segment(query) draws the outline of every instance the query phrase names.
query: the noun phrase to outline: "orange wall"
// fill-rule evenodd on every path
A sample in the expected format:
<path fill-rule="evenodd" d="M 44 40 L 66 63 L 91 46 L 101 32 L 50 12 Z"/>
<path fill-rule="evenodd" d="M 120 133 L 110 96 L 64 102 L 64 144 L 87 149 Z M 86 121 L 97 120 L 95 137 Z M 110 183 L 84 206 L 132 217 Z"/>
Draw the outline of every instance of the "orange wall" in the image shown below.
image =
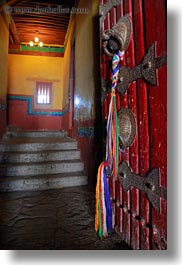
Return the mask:
<path fill-rule="evenodd" d="M 35 87 L 36 81 L 43 81 L 41 82 L 52 81 L 53 83 L 52 100 L 52 104 L 51 109 L 56 109 L 61 110 L 62 108 L 63 79 L 63 58 L 53 57 L 35 56 L 23 55 L 19 55 L 9 54 L 8 58 L 9 60 L 9 65 L 8 72 L 9 76 L 8 81 L 8 94 L 13 95 L 34 95 L 35 91 Z"/>
<path fill-rule="evenodd" d="M 34 56 L 26 55 L 21 55 L 9 54 L 8 59 L 9 63 L 8 74 L 8 125 L 19 129 L 28 130 L 37 130 L 41 129 L 56 130 L 61 130 L 61 117 L 63 114 L 62 110 L 63 80 L 63 58 L 57 57 Z M 52 89 L 52 100 L 51 106 L 41 106 L 38 110 L 34 106 L 34 97 L 35 93 L 36 81 L 44 82 L 49 81 L 53 82 Z"/>

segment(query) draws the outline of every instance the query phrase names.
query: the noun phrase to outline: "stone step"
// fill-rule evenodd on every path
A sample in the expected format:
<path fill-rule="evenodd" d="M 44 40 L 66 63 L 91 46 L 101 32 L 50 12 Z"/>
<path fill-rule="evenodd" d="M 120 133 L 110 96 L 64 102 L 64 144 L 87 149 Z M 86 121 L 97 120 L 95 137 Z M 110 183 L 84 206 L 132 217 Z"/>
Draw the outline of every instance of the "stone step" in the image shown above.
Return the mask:
<path fill-rule="evenodd" d="M 15 177 L 28 176 L 32 176 L 37 175 L 65 173 L 72 172 L 83 171 L 84 167 L 83 161 L 79 160 L 71 160 L 69 161 L 55 161 L 40 163 L 29 163 L 9 164 L 5 165 L 5 164 L 0 165 L 0 178 L 1 176 L 6 177 L 4 176 L 10 177 L 17 176 Z"/>
<path fill-rule="evenodd" d="M 80 152 L 78 149 L 77 141 L 69 138 L 65 132 L 51 131 L 9 131 L 0 142 L 0 192 L 4 192 L 32 190 L 43 190 L 60 188 L 76 186 L 87 185 L 88 181 L 86 176 L 83 172 L 84 168 L 84 164 L 80 159 Z"/>
<path fill-rule="evenodd" d="M 82 172 L 75 172 L 73 173 L 68 173 L 51 175 L 27 177 L 28 176 L 20 177 L 8 177 L 0 178 L 0 192 L 4 192 L 23 191 L 31 191 L 31 190 L 35 191 L 42 190 L 57 189 L 67 187 L 79 186 L 86 185 L 88 184 L 88 180 L 86 175 Z"/>
<path fill-rule="evenodd" d="M 33 139 L 14 139 L 4 141 L 0 143 L 0 152 L 31 152 L 36 151 L 55 150 L 73 150 L 77 149 L 77 142 L 69 137 L 64 137 L 66 138 L 54 139 L 50 138 L 50 139 L 37 138 Z"/>
<path fill-rule="evenodd" d="M 67 133 L 63 131 L 53 131 L 43 130 L 39 130 L 37 131 L 34 130 L 30 131 L 8 131 L 6 134 L 7 137 L 24 138 L 50 138 L 48 137 L 55 138 L 59 138 L 66 137 Z"/>
<path fill-rule="evenodd" d="M 30 152 L 11 152 L 13 153 L 8 152 L 0 153 L 0 163 L 6 164 L 11 163 L 23 163 L 42 162 L 55 161 L 60 160 L 58 161 L 69 160 L 80 159 L 80 152 L 77 148 L 76 150 L 68 150 L 50 151 Z"/>

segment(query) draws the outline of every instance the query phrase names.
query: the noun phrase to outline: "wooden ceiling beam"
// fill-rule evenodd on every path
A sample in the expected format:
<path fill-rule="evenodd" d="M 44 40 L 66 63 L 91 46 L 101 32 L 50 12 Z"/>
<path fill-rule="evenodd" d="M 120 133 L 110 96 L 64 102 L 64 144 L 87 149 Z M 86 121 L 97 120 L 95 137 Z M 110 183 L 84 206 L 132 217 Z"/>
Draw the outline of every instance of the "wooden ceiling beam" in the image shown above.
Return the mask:
<path fill-rule="evenodd" d="M 25 24 L 30 23 L 35 24 L 48 25 L 55 26 L 59 25 L 59 26 L 63 25 L 67 27 L 69 22 L 65 21 L 48 20 L 32 19 L 14 19 L 14 22 L 17 24 Z"/>
<path fill-rule="evenodd" d="M 9 34 L 9 38 L 10 44 L 14 44 L 14 41 L 12 36 L 10 35 L 12 34 Z"/>
<path fill-rule="evenodd" d="M 35 31 L 35 27 L 30 27 L 28 31 L 27 32 L 27 28 L 26 27 L 22 27 L 20 28 L 19 29 L 19 34 L 21 35 L 23 33 L 31 35 L 36 35 L 36 33 L 41 36 L 43 34 L 55 32 L 64 33 L 66 33 L 66 30 L 58 28 L 50 29 L 52 28 L 41 28 L 37 27 Z"/>
<path fill-rule="evenodd" d="M 62 38 L 60 37 L 64 38 L 66 34 L 62 32 L 63 33 L 57 32 L 59 31 L 55 31 L 53 32 L 45 32 L 45 34 L 41 34 L 39 37 L 39 39 L 49 37 L 56 38 L 56 34 L 58 37 L 58 38 Z M 22 32 L 21 37 L 22 38 L 28 37 L 29 38 L 33 38 L 34 40 L 35 35 L 33 34 L 27 34 L 24 32 Z"/>
<path fill-rule="evenodd" d="M 18 25 L 17 26 L 17 27 L 19 30 L 24 29 L 26 29 L 26 31 L 34 33 L 35 32 L 42 33 L 38 31 L 41 30 L 39 31 L 44 30 L 52 30 L 56 29 L 58 30 L 67 31 L 67 27 L 63 26 L 59 26 L 55 27 L 51 26 L 36 24 L 28 24 L 27 23 L 28 27 L 27 26 L 23 26 L 20 24 Z"/>
<path fill-rule="evenodd" d="M 57 33 L 58 37 L 64 36 L 63 37 L 67 34 L 64 32 L 55 31 L 53 32 L 45 32 L 40 35 L 39 34 L 39 39 L 52 36 L 53 38 L 55 37 L 56 39 L 56 35 Z M 25 32 L 23 32 L 19 35 L 21 35 L 21 39 L 22 38 L 26 37 L 33 38 L 34 40 L 35 34 L 28 34 Z"/>
<path fill-rule="evenodd" d="M 13 18 L 10 25 L 10 43 L 18 44 L 22 42 L 28 42 L 34 38 L 34 34 L 38 31 L 39 36 L 41 40 L 45 43 L 56 43 L 60 45 L 64 45 L 65 39 L 70 18 L 70 13 L 46 13 L 46 9 L 44 13 L 38 12 L 40 13 L 35 13 L 33 9 L 38 7 L 41 8 L 55 8 L 58 6 L 62 6 L 62 8 L 68 8 L 70 9 L 77 4 L 77 0 L 56 0 L 52 1 L 46 0 L 32 0 L 28 1 L 22 0 L 6 0 L 6 3 L 0 6 L 0 8 L 10 5 L 12 9 L 11 15 Z M 17 7 L 28 8 L 32 8 L 32 12 L 28 13 L 19 13 L 15 8 Z"/>
<path fill-rule="evenodd" d="M 47 22 L 47 23 L 43 21 L 39 21 L 27 20 L 29 21 L 25 20 L 22 20 L 23 23 L 24 21 L 26 25 L 27 23 L 30 24 L 35 25 L 37 24 L 41 26 L 48 27 L 63 27 L 67 28 L 67 24 L 65 23 L 55 23 Z M 19 21 L 15 21 L 16 25 L 19 26 L 23 24 Z"/>
<path fill-rule="evenodd" d="M 51 41 L 53 41 L 52 44 L 53 43 L 55 42 L 52 40 L 55 40 L 53 39 L 61 41 L 65 39 L 65 37 L 63 34 L 61 37 L 61 35 L 57 37 L 50 35 L 46 36 L 42 37 L 41 36 L 40 41 L 45 42 L 45 41 L 51 44 L 50 40 Z M 32 37 L 30 36 L 22 36 L 21 41 L 24 42 L 28 42 L 33 41 Z"/>
<path fill-rule="evenodd" d="M 20 13 L 22 14 L 18 13 L 13 13 L 13 17 L 16 18 L 21 17 L 19 18 L 24 17 L 31 17 L 38 18 L 36 17 L 42 18 L 46 18 L 51 20 L 52 19 L 58 19 L 58 20 L 60 19 L 69 20 L 70 16 L 70 14 L 66 15 L 62 14 L 52 14 L 54 13 L 49 14 L 45 14 L 45 15 L 41 13 L 25 13 L 27 14 Z"/>
<path fill-rule="evenodd" d="M 11 16 L 11 21 L 9 26 L 10 32 L 12 34 L 14 41 L 15 39 L 15 44 L 20 44 L 21 41 L 20 40 L 19 33 L 12 17 Z"/>
<path fill-rule="evenodd" d="M 48 24 L 52 23 L 51 24 L 57 23 L 55 24 L 61 24 L 68 25 L 68 21 L 64 20 L 55 20 L 49 19 L 51 20 L 46 19 L 42 19 L 28 18 L 23 18 L 19 19 L 14 19 L 15 23 L 20 23 L 25 22 L 29 23 L 27 22 L 42 23 L 47 23 L 45 24 L 50 23 Z"/>

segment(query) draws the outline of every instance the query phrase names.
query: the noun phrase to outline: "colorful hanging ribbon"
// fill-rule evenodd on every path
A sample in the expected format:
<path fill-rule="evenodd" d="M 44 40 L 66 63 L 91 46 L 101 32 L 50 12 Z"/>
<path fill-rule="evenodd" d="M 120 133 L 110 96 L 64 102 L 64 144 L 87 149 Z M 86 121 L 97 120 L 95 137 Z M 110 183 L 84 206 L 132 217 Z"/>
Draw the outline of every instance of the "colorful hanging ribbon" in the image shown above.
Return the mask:
<path fill-rule="evenodd" d="M 120 68 L 120 61 L 123 60 L 124 52 L 118 51 L 114 56 L 113 54 L 112 65 L 112 89 L 115 89 L 118 82 L 118 76 Z"/>
<path fill-rule="evenodd" d="M 118 118 L 116 104 L 116 100 L 115 89 L 112 89 L 112 94 L 110 103 L 108 119 L 107 124 L 107 140 L 106 151 L 107 169 L 108 175 L 112 176 L 115 180 L 117 178 L 118 166 L 118 156 L 119 138 L 118 131 Z"/>
<path fill-rule="evenodd" d="M 112 231 L 112 210 L 108 185 L 107 180 L 106 161 L 105 161 L 103 162 L 102 162 L 98 170 L 97 178 L 96 193 L 96 206 L 95 225 L 95 229 L 98 234 L 99 238 L 106 237 L 107 237 L 108 234 L 108 230 Z"/>
<path fill-rule="evenodd" d="M 112 89 L 107 125 L 106 157 L 106 161 L 102 162 L 98 170 L 97 178 L 96 193 L 96 203 L 95 226 L 95 230 L 100 238 L 107 237 L 108 231 L 112 231 L 112 208 L 110 198 L 109 188 L 108 186 L 107 177 L 109 176 L 116 180 L 118 171 L 118 156 L 119 144 L 118 125 L 118 121 L 116 101 L 115 88 L 117 84 L 118 80 L 118 75 L 120 67 L 120 61 L 123 56 L 123 52 L 122 54 L 120 51 L 113 56 L 112 65 Z"/>

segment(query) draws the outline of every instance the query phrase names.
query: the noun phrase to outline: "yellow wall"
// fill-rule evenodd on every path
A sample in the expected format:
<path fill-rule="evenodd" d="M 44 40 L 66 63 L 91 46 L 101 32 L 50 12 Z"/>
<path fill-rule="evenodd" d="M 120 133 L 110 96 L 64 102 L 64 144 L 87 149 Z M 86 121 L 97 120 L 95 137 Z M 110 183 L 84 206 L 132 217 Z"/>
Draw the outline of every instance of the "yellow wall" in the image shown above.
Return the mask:
<path fill-rule="evenodd" d="M 64 87 L 63 91 L 62 104 L 64 107 L 68 104 L 68 100 L 69 84 L 70 66 L 71 47 L 71 43 L 74 38 L 74 34 L 75 24 L 75 16 L 71 16 L 69 25 L 66 39 L 65 48 L 64 56 L 64 60 L 63 65 L 64 63 L 63 78 L 63 87 Z"/>
<path fill-rule="evenodd" d="M 8 87 L 8 94 L 29 95 L 34 95 L 35 91 L 35 85 L 36 81 L 43 81 L 41 82 L 52 81 L 53 83 L 53 87 L 52 109 L 62 109 L 62 104 L 63 82 L 63 58 L 57 57 L 34 56 L 24 55 L 15 55 L 11 54 L 8 56 L 9 60 L 9 67 L 8 72 L 9 76 Z"/>
<path fill-rule="evenodd" d="M 7 87 L 8 69 L 8 45 L 9 35 L 7 27 L 1 15 L 0 16 L 0 96 L 1 98 L 5 97 L 6 99 Z"/>
<path fill-rule="evenodd" d="M 77 14 L 72 17 L 73 24 L 71 24 L 70 33 L 66 47 L 64 62 L 65 73 L 64 84 L 64 88 L 65 94 L 63 98 L 63 105 L 67 105 L 67 93 L 69 85 L 68 78 L 69 71 L 70 51 L 71 43 L 75 37 L 75 89 L 74 93 L 80 100 L 80 105 L 74 107 L 78 109 L 74 113 L 79 113 L 79 117 L 75 117 L 82 120 L 91 119 L 95 117 L 93 117 L 94 109 L 93 111 L 95 87 L 94 82 L 94 48 L 98 49 L 98 47 L 93 47 L 93 17 L 98 14 L 99 0 L 89 0 L 91 1 L 80 0 L 78 7 L 80 9 L 88 8 L 88 13 L 81 14 Z"/>
<path fill-rule="evenodd" d="M 93 32 L 92 25 L 92 1 L 88 1 L 87 5 L 89 12 L 88 14 L 81 14 L 76 16 L 76 53 L 75 64 L 76 62 L 75 68 L 76 74 L 75 91 L 75 95 L 81 98 L 80 108 L 82 109 L 80 114 L 82 119 L 83 114 L 85 119 L 90 116 L 91 107 L 93 104 L 94 96 L 94 92 L 93 69 L 93 45 L 92 30 Z M 79 8 L 85 7 L 85 1 L 81 0 L 79 4 Z"/>

